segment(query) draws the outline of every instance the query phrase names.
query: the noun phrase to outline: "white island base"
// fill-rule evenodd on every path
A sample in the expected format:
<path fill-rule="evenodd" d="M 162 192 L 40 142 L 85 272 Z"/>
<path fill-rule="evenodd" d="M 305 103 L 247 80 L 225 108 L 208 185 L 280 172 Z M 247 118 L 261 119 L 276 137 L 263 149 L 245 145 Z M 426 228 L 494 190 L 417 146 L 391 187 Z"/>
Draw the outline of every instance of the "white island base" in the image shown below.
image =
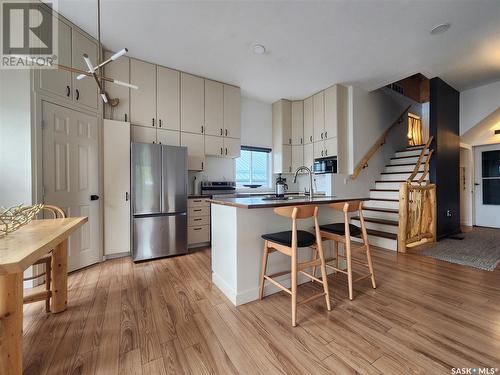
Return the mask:
<path fill-rule="evenodd" d="M 259 278 L 261 267 L 264 241 L 261 237 L 262 234 L 291 230 L 291 220 L 277 215 L 273 212 L 273 208 L 245 208 L 219 204 L 211 202 L 211 234 L 212 248 L 211 252 L 212 264 L 212 281 L 235 306 L 259 299 Z M 291 269 L 290 257 L 278 252 L 269 253 L 267 275 Z M 320 205 L 320 212 L 319 216 L 320 224 L 342 221 L 342 216 L 330 209 L 325 205 Z M 299 262 L 310 260 L 312 256 L 312 250 L 307 248 L 299 248 Z M 299 229 L 313 231 L 313 218 L 298 221 Z M 265 295 L 282 291 L 270 283 L 266 283 L 265 290 Z M 286 287 L 290 287 L 290 274 L 275 278 Z M 331 248 L 329 242 L 323 242 L 326 258 L 331 257 Z M 310 282 L 311 280 L 299 274 L 298 283 Z"/>

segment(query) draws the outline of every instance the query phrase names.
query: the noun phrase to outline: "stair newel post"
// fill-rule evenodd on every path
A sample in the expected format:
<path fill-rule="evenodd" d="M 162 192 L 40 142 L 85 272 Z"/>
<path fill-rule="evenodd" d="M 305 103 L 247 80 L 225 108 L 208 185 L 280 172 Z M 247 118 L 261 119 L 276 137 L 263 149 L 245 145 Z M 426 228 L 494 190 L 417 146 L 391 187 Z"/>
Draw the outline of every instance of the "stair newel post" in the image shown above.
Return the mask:
<path fill-rule="evenodd" d="M 399 213 L 398 236 L 397 240 L 398 244 L 397 247 L 399 252 L 406 252 L 407 223 L 408 221 L 408 184 L 409 183 L 405 182 L 401 184 L 399 191 Z"/>
<path fill-rule="evenodd" d="M 431 219 L 430 230 L 432 235 L 431 240 L 432 242 L 436 242 L 437 238 L 437 208 L 436 193 L 436 189 L 437 189 L 436 185 L 433 185 L 430 189 L 429 193 L 429 197 L 431 208 Z"/>

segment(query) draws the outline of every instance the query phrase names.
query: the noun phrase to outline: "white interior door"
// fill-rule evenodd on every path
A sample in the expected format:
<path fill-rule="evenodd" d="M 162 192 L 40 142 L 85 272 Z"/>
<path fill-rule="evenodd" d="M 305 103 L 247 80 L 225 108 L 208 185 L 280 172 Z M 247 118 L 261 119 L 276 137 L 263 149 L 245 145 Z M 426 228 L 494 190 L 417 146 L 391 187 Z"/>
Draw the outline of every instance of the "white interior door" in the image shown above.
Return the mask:
<path fill-rule="evenodd" d="M 475 202 L 475 225 L 480 226 L 500 228 L 500 144 L 475 147 Z"/>
<path fill-rule="evenodd" d="M 99 146 L 98 118 L 46 102 L 43 102 L 42 111 L 44 124 L 42 136 L 43 140 L 43 171 L 44 203 L 56 205 L 62 208 L 68 217 L 87 216 L 90 220 L 69 238 L 69 271 L 88 266 L 101 260 L 101 247 L 99 185 L 98 186 L 99 169 L 98 144 Z"/>

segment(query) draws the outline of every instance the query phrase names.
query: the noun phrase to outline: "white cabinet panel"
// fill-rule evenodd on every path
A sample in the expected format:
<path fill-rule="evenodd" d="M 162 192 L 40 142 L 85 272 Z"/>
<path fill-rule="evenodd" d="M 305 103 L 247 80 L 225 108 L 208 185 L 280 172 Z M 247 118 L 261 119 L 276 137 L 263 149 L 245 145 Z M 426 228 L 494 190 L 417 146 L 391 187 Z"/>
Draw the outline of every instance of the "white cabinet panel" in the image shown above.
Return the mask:
<path fill-rule="evenodd" d="M 324 156 L 324 142 L 323 140 L 319 140 L 321 141 L 314 142 L 314 159 L 323 158 Z"/>
<path fill-rule="evenodd" d="M 96 64 L 97 60 L 98 50 L 97 43 L 83 35 L 74 28 L 72 31 L 72 63 L 73 67 L 82 70 L 88 70 L 83 58 L 83 54 L 87 54 L 92 62 Z M 75 78 L 79 75 L 73 72 L 73 99 L 77 102 L 92 108 L 98 108 L 98 89 L 95 80 L 89 77 L 79 80 Z"/>
<path fill-rule="evenodd" d="M 130 120 L 132 124 L 150 127 L 155 127 L 156 123 L 156 65 L 137 60 L 131 58 L 130 63 L 130 81 L 140 88 L 137 90 L 130 90 Z"/>
<path fill-rule="evenodd" d="M 292 170 L 290 171 L 294 172 L 300 167 L 304 165 L 304 147 L 301 145 L 293 145 L 292 148 Z"/>
<path fill-rule="evenodd" d="M 241 143 L 240 139 L 236 138 L 232 138 L 226 137 L 224 139 L 224 156 L 230 158 L 236 158 L 240 156 Z"/>
<path fill-rule="evenodd" d="M 309 143 L 304 145 L 304 165 L 312 170 L 313 168 L 314 158 L 313 143 Z"/>
<path fill-rule="evenodd" d="M 280 173 L 291 173 L 292 171 L 292 146 L 290 145 L 283 145 L 283 151 L 282 149 L 283 154 L 282 163 L 282 172 Z"/>
<path fill-rule="evenodd" d="M 315 142 L 323 139 L 324 127 L 324 93 L 323 91 L 313 96 L 313 116 L 314 138 Z"/>
<path fill-rule="evenodd" d="M 109 105 L 105 105 L 105 117 L 108 119 L 120 121 L 129 121 L 130 117 L 129 115 L 130 111 L 130 89 L 110 82 L 104 82 L 105 89 L 111 99 L 115 98 L 119 99 L 119 104 L 113 108 Z M 125 55 L 105 66 L 105 75 L 107 77 L 128 83 L 130 79 L 130 59 Z M 107 59 L 114 53 L 109 52 L 105 52 L 104 58 Z"/>
<path fill-rule="evenodd" d="M 303 145 L 304 129 L 304 101 L 294 101 L 291 108 L 292 140 L 292 145 Z"/>
<path fill-rule="evenodd" d="M 71 99 L 72 87 L 72 73 L 61 69 L 40 69 L 40 87 L 45 90 L 66 98 Z M 53 21 L 58 23 L 58 63 L 67 66 L 71 66 L 72 64 L 71 47 L 72 39 L 72 32 L 71 27 L 62 21 L 55 17 L 54 16 Z"/>
<path fill-rule="evenodd" d="M 125 122 L 104 120 L 103 143 L 104 205 L 104 254 L 107 255 L 128 252 L 130 251 L 130 203 L 129 199 L 130 193 L 130 124 Z"/>
<path fill-rule="evenodd" d="M 157 128 L 156 134 L 157 136 L 156 141 L 161 144 L 173 146 L 180 146 L 180 133 L 179 131 L 164 129 Z M 148 130 L 151 128 L 147 128 Z"/>
<path fill-rule="evenodd" d="M 314 98 L 310 97 L 304 100 L 304 144 L 312 143 L 314 140 L 314 136 L 313 113 L 313 99 Z"/>
<path fill-rule="evenodd" d="M 325 140 L 324 143 L 324 148 L 325 146 L 324 153 L 325 157 L 337 156 L 338 152 L 337 143 L 337 137 L 333 137 L 335 138 L 330 138 Z"/>
<path fill-rule="evenodd" d="M 205 154 L 207 155 L 218 156 L 223 156 L 224 154 L 224 138 L 219 136 L 212 136 L 206 135 L 205 138 Z"/>
<path fill-rule="evenodd" d="M 223 106 L 224 102 L 223 97 L 223 84 L 209 80 L 205 80 L 205 134 L 215 136 L 223 136 L 224 134 L 223 127 L 224 129 Z"/>
<path fill-rule="evenodd" d="M 132 142 L 151 143 L 156 143 L 156 128 L 149 128 L 140 126 L 136 126 L 132 125 L 131 128 L 131 138 Z"/>
<path fill-rule="evenodd" d="M 181 132 L 181 146 L 188 147 L 188 170 L 203 170 L 204 166 L 205 159 L 204 140 L 204 135 L 200 134 L 195 134 L 191 133 Z"/>
<path fill-rule="evenodd" d="M 240 88 L 224 84 L 224 99 L 223 114 L 224 128 L 224 136 L 235 138 L 241 138 L 241 112 L 240 107 L 241 105 Z"/>
<path fill-rule="evenodd" d="M 325 120 L 324 131 L 325 129 L 324 137 L 325 139 L 330 138 L 337 137 L 338 118 L 337 107 L 338 109 L 337 90 L 338 86 L 335 85 L 325 90 L 325 95 L 324 100 L 325 106 L 324 110 L 325 114 Z"/>
<path fill-rule="evenodd" d="M 157 114 L 158 128 L 161 128 L 180 131 L 180 72 L 175 70 L 159 66 L 157 66 L 157 93 L 156 97 L 157 103 Z"/>
<path fill-rule="evenodd" d="M 204 130 L 204 79 L 199 77 L 183 73 L 181 73 L 181 128 L 182 132 L 186 132 L 202 134 Z"/>

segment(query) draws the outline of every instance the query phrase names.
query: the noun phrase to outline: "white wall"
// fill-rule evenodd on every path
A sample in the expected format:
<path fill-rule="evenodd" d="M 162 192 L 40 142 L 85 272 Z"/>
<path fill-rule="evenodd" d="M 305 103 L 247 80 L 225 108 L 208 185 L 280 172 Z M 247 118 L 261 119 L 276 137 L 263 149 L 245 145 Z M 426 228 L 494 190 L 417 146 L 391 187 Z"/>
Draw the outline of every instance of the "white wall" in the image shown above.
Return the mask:
<path fill-rule="evenodd" d="M 493 83 L 464 91 L 460 93 L 460 135 L 462 135 L 500 107 L 500 81 L 498 81 Z"/>
<path fill-rule="evenodd" d="M 32 201 L 31 140 L 30 89 L 30 78 L 29 71 L 19 70 L 0 70 L 0 207 L 8 207 L 20 204 L 30 205 Z"/>
<path fill-rule="evenodd" d="M 241 144 L 247 146 L 254 146 L 272 148 L 272 105 L 255 99 L 245 97 L 241 97 Z M 201 172 L 189 172 L 188 177 L 188 186 L 190 194 L 199 193 L 199 182 L 209 180 L 226 180 L 230 181 L 235 179 L 235 160 L 215 157 L 206 157 L 205 170 Z M 193 181 L 195 176 L 197 188 L 194 190 Z"/>

